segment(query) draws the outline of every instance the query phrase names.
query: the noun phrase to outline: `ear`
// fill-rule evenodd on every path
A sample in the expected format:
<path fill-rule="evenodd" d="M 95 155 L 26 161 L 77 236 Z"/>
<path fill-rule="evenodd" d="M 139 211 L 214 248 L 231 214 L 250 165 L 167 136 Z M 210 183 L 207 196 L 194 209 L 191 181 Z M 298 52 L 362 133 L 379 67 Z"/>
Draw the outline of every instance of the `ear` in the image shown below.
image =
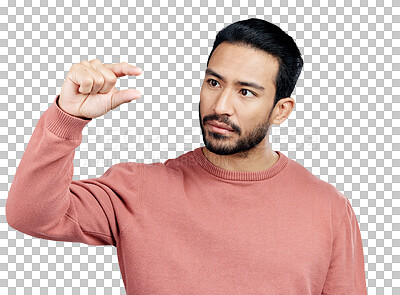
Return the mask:
<path fill-rule="evenodd" d="M 279 125 L 283 123 L 289 116 L 293 109 L 295 105 L 295 102 L 293 98 L 289 97 L 285 98 L 283 98 L 278 101 L 274 108 L 273 113 L 271 117 L 271 124 Z"/>

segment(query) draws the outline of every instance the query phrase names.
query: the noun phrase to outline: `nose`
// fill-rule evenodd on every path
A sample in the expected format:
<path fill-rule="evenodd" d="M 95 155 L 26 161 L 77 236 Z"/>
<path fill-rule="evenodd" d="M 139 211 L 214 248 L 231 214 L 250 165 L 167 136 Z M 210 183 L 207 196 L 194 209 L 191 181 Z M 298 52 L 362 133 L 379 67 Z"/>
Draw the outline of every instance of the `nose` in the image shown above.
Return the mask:
<path fill-rule="evenodd" d="M 224 88 L 219 94 L 216 98 L 215 103 L 214 101 L 213 109 L 216 114 L 223 115 L 232 115 L 233 109 L 232 100 L 232 96 L 230 91 L 229 88 Z"/>

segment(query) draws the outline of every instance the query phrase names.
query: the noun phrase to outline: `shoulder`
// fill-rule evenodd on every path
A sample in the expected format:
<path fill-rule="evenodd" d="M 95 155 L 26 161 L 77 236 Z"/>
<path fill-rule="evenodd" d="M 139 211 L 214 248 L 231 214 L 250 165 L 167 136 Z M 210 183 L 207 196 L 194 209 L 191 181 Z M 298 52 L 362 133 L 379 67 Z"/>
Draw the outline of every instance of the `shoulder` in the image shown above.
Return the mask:
<path fill-rule="evenodd" d="M 183 154 L 177 157 L 178 158 L 168 159 L 163 162 L 146 163 L 132 162 L 123 162 L 115 164 L 108 168 L 101 178 L 112 178 L 124 176 L 131 176 L 144 174 L 148 177 L 165 174 L 181 174 L 184 168 L 191 165 L 195 165 L 195 160 L 192 155 L 192 151 Z"/>
<path fill-rule="evenodd" d="M 330 207 L 333 212 L 343 212 L 346 208 L 348 200 L 346 196 L 342 193 L 333 185 L 311 173 L 311 172 L 300 164 L 290 158 L 288 162 L 287 177 L 288 181 L 292 182 L 294 190 L 299 193 L 307 196 L 314 201 L 318 202 L 320 204 L 324 204 L 329 207 Z"/>
<path fill-rule="evenodd" d="M 162 163 L 158 162 L 150 164 L 146 164 L 144 167 L 145 170 L 149 170 L 149 171 L 153 170 L 162 173 L 176 174 L 176 173 L 180 174 L 184 173 L 182 172 L 189 167 L 192 167 L 197 164 L 195 157 L 193 155 L 193 151 L 183 153 L 175 158 L 172 158 L 168 159 Z"/>
<path fill-rule="evenodd" d="M 132 162 L 122 162 L 113 165 L 106 170 L 106 172 L 99 178 L 112 178 L 119 177 L 125 175 L 137 175 L 142 174 L 143 168 L 146 164 L 142 163 Z"/>

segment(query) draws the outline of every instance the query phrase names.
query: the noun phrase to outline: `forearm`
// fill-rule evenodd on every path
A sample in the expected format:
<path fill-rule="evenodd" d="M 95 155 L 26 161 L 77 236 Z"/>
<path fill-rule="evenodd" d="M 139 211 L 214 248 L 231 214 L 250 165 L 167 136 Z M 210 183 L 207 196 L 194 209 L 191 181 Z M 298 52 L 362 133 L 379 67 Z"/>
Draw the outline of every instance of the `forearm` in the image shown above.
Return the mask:
<path fill-rule="evenodd" d="M 75 150 L 81 142 L 83 128 L 90 121 L 73 117 L 61 111 L 57 106 L 54 101 L 50 108 L 40 117 L 18 167 L 10 189 L 6 205 L 6 214 L 7 220 L 11 227 L 28 234 L 44 233 L 57 224 L 64 215 L 69 206 L 69 188 L 73 175 L 73 161 Z"/>

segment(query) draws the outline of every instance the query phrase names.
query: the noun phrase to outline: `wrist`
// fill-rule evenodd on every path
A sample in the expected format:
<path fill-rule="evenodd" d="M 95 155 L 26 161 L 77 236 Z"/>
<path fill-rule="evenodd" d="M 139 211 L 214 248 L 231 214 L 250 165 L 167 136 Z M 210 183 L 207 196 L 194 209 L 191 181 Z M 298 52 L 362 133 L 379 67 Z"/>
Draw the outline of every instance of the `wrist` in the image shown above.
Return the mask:
<path fill-rule="evenodd" d="M 59 101 L 60 95 L 58 95 L 56 99 L 56 104 L 59 109 L 63 112 L 67 114 L 76 118 L 87 120 L 91 120 L 91 118 L 76 116 L 71 114 L 67 112 L 60 106 Z"/>

